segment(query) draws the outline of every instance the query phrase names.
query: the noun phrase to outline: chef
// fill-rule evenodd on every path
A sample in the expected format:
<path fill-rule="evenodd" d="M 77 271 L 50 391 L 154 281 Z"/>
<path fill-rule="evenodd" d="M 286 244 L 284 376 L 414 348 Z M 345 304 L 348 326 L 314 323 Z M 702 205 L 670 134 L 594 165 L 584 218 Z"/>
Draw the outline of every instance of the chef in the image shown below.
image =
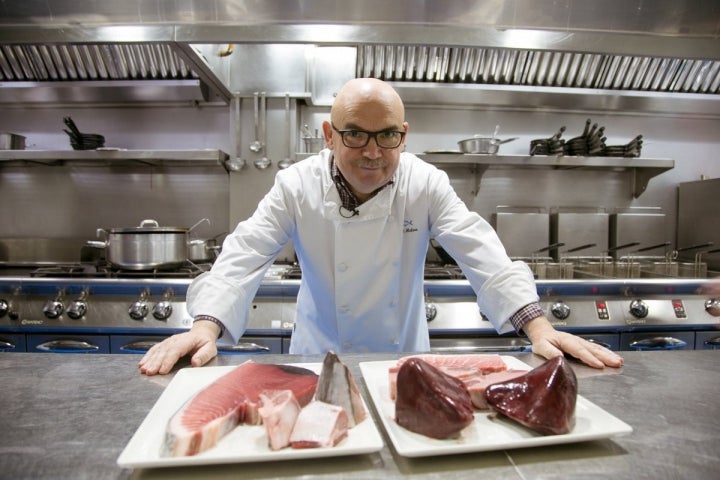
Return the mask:
<path fill-rule="evenodd" d="M 424 352 L 430 349 L 424 302 L 423 278 L 428 242 L 434 238 L 458 263 L 477 296 L 477 304 L 499 333 L 514 331 L 527 335 L 535 353 L 548 358 L 567 353 L 593 367 L 620 366 L 624 360 L 608 349 L 567 333 L 555 330 L 543 314 L 532 275 L 526 263 L 510 260 L 492 227 L 476 213 L 468 210 L 451 186 L 447 174 L 404 150 L 409 130 L 402 100 L 390 85 L 374 78 L 352 79 L 339 90 L 331 109 L 330 120 L 322 123 L 327 149 L 278 173 L 274 185 L 250 218 L 240 223 L 224 242 L 222 251 L 211 270 L 194 279 L 187 292 L 187 309 L 194 319 L 191 330 L 172 336 L 150 349 L 138 364 L 142 374 L 167 374 L 181 357 L 190 354 L 192 366 L 202 366 L 217 354 L 216 342 L 236 343 L 245 330 L 252 301 L 268 268 L 289 240 L 293 242 L 302 274 L 289 353 L 320 354 L 327 352 Z"/>

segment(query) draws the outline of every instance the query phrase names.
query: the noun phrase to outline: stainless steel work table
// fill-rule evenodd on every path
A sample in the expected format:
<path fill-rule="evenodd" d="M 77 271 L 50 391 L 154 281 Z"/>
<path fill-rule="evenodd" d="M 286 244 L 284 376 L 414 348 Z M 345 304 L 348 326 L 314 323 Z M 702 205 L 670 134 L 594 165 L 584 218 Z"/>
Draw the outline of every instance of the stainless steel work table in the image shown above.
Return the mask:
<path fill-rule="evenodd" d="M 633 434 L 611 439 L 556 446 L 416 459 L 402 458 L 395 453 L 379 421 L 375 421 L 385 440 L 385 449 L 374 454 L 315 460 L 138 470 L 120 469 L 115 461 L 173 376 L 144 377 L 136 371 L 137 355 L 109 355 L 0 353 L 0 479 L 151 479 L 155 478 L 340 479 L 398 478 L 437 479 L 512 479 L 589 478 L 716 479 L 720 471 L 720 351 L 668 351 L 664 352 L 624 352 L 626 363 L 622 370 L 596 371 L 573 363 L 580 382 L 580 394 L 634 427 Z M 347 354 L 340 356 L 352 369 L 369 405 L 370 401 L 357 362 L 394 359 L 399 355 Z M 278 363 L 322 361 L 322 356 L 270 355 L 251 357 L 258 361 Z M 215 359 L 210 365 L 236 365 L 250 357 L 226 355 Z M 518 358 L 534 366 L 542 361 L 531 354 L 518 354 Z"/>

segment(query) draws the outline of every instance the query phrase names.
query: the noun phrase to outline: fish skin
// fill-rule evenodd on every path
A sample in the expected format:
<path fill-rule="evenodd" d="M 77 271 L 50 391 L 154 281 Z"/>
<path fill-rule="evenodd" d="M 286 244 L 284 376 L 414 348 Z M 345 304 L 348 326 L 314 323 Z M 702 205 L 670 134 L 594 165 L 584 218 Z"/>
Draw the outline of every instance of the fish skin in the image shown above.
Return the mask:
<path fill-rule="evenodd" d="M 324 359 L 323 366 L 318 381 L 314 399 L 343 407 L 348 412 L 349 427 L 352 428 L 363 421 L 368 415 L 363 403 L 359 389 L 349 368 L 339 358 L 334 352 L 328 351 Z"/>

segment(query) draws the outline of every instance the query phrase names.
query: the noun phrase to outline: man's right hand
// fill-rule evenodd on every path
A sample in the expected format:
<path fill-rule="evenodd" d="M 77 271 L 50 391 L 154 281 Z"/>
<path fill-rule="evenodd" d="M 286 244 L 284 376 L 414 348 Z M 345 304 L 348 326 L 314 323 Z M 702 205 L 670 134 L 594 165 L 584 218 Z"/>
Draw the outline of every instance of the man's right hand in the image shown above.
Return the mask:
<path fill-rule="evenodd" d="M 215 324 L 208 321 L 200 320 L 195 322 L 189 331 L 174 335 L 151 347 L 139 362 L 138 367 L 141 373 L 146 375 L 165 374 L 169 373 L 181 357 L 191 354 L 191 366 L 196 367 L 204 365 L 217 355 L 216 341 L 221 329 Z"/>

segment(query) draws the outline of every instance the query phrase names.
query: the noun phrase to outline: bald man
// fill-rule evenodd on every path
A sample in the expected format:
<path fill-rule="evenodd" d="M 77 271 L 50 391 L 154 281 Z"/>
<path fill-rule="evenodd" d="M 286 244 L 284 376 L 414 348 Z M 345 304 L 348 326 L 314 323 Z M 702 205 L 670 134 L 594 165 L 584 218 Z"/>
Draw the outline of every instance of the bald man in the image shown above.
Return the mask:
<path fill-rule="evenodd" d="M 611 351 L 573 335 L 555 330 L 543 314 L 532 275 L 526 264 L 509 259 L 493 228 L 475 212 L 469 211 L 452 188 L 445 173 L 403 150 L 409 129 L 402 100 L 390 85 L 374 78 L 352 79 L 340 89 L 331 109 L 330 121 L 322 122 L 327 149 L 276 174 L 275 183 L 251 217 L 240 223 L 224 242 L 222 251 L 210 271 L 194 279 L 187 292 L 187 307 L 194 320 L 191 330 L 171 337 L 150 349 L 138 364 L 141 372 L 148 375 L 169 373 L 180 357 L 190 354 L 192 366 L 202 366 L 217 354 L 216 343 L 236 344 L 246 328 L 250 306 L 266 272 L 285 245 L 292 240 L 302 272 L 289 353 L 318 355 L 327 352 L 426 352 L 430 348 L 423 289 L 424 264 L 429 240 L 435 238 L 458 263 L 476 294 L 479 307 L 499 333 L 514 331 L 528 335 L 535 353 L 547 358 L 568 353 L 593 367 L 622 366 L 622 358 Z"/>

